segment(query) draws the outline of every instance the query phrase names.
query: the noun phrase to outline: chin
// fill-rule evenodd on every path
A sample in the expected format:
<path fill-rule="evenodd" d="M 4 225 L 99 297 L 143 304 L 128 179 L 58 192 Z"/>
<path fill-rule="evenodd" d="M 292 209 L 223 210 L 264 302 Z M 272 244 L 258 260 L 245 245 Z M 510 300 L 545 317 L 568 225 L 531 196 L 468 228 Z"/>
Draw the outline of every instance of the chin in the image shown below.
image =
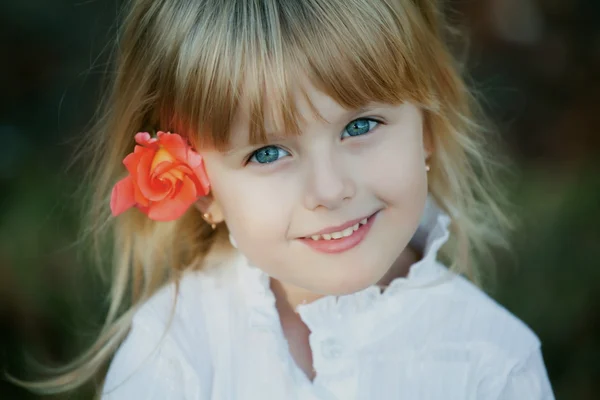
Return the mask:
<path fill-rule="evenodd" d="M 327 282 L 322 281 L 318 291 L 325 295 L 330 295 L 341 296 L 351 294 L 365 289 L 377 283 L 383 275 L 381 276 L 373 274 L 372 271 L 364 271 L 368 273 L 360 273 L 359 271 L 353 272 L 348 272 L 346 269 L 345 273 L 340 274 L 338 277 L 325 281 Z M 322 284 L 326 282 L 326 286 Z"/>

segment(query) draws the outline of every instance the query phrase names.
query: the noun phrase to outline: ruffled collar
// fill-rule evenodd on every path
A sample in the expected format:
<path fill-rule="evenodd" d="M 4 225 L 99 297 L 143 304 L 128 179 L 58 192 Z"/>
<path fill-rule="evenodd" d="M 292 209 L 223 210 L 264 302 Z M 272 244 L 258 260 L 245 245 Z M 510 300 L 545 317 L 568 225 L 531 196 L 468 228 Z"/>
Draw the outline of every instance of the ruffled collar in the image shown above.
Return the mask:
<path fill-rule="evenodd" d="M 395 278 L 383 292 L 375 285 L 351 294 L 340 296 L 326 296 L 310 303 L 297 306 L 296 311 L 312 332 L 325 331 L 329 332 L 350 329 L 349 323 L 355 327 L 357 322 L 372 327 L 376 326 L 377 319 L 388 319 L 391 313 L 396 314 L 400 309 L 396 300 L 404 293 L 410 290 L 432 286 L 451 278 L 453 274 L 444 266 L 436 261 L 439 250 L 448 240 L 450 219 L 435 203 L 432 199 L 428 198 L 423 218 L 419 227 L 413 238 L 417 246 L 424 249 L 422 259 L 410 266 L 407 276 Z M 275 305 L 275 297 L 270 287 L 270 277 L 260 269 L 250 264 L 242 254 L 237 263 L 239 274 L 239 284 L 245 296 L 244 300 L 250 309 L 249 318 L 251 327 L 259 329 L 272 329 L 274 325 L 279 325 L 279 318 Z M 236 242 L 230 237 L 234 248 Z M 365 335 L 373 335 L 365 331 Z"/>

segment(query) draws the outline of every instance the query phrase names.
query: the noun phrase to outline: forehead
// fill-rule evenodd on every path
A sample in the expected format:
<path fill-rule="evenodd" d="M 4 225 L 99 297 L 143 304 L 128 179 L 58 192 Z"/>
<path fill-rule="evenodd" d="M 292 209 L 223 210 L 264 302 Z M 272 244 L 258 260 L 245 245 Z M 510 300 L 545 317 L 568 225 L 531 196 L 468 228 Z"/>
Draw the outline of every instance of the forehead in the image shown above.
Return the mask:
<path fill-rule="evenodd" d="M 240 101 L 232 122 L 230 136 L 230 147 L 241 144 L 254 143 L 263 143 L 270 140 L 284 138 L 295 135 L 302 134 L 305 128 L 314 124 L 342 124 L 347 121 L 349 115 L 364 112 L 376 107 L 377 103 L 371 102 L 355 108 L 342 105 L 303 76 L 298 85 L 294 86 L 290 91 L 292 104 L 280 104 L 276 99 L 281 96 L 274 94 L 273 90 L 265 89 L 263 100 L 263 108 L 262 122 L 265 134 L 264 140 L 252 140 L 250 130 L 258 122 L 253 119 L 262 117 L 253 114 L 250 102 L 246 99 Z M 295 116 L 296 129 L 290 127 L 289 114 Z"/>
<path fill-rule="evenodd" d="M 283 104 L 277 100 L 284 96 L 278 95 L 273 88 L 265 88 L 265 93 L 263 97 L 263 117 L 265 125 L 268 131 L 282 131 L 285 129 L 286 111 L 292 109 L 300 124 L 305 124 L 313 120 L 329 120 L 345 110 L 345 108 L 305 78 L 303 78 L 299 84 L 295 85 L 289 89 L 289 104 Z M 251 106 L 245 98 L 240 104 L 235 116 L 236 119 L 243 123 L 250 123 L 252 117 Z"/>

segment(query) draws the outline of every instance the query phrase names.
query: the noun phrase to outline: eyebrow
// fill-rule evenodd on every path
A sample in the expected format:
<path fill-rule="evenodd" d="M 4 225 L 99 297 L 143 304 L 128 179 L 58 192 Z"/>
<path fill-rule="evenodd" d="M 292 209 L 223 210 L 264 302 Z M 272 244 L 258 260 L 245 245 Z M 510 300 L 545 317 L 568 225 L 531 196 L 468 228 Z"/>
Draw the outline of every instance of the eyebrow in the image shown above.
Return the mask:
<path fill-rule="evenodd" d="M 349 116 L 356 115 L 364 113 L 373 111 L 373 110 L 382 107 L 377 104 L 371 103 L 368 104 L 363 106 L 362 106 L 355 110 L 350 109 L 350 110 L 341 116 L 344 118 L 348 118 Z"/>

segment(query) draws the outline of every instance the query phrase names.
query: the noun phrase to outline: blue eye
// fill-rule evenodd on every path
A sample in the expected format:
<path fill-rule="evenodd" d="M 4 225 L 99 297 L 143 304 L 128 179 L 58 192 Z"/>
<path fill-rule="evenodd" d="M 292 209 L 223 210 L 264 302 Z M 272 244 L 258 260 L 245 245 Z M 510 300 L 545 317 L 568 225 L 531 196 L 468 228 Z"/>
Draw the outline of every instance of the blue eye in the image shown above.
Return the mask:
<path fill-rule="evenodd" d="M 358 136 L 363 135 L 369 132 L 376 126 L 380 123 L 375 120 L 368 118 L 360 118 L 353 121 L 346 126 L 342 135 L 342 137 L 354 136 Z"/>
<path fill-rule="evenodd" d="M 253 152 L 248 162 L 255 162 L 261 164 L 265 164 L 272 163 L 287 155 L 290 155 L 290 153 L 283 149 L 279 147 L 270 145 L 263 147 Z"/>

